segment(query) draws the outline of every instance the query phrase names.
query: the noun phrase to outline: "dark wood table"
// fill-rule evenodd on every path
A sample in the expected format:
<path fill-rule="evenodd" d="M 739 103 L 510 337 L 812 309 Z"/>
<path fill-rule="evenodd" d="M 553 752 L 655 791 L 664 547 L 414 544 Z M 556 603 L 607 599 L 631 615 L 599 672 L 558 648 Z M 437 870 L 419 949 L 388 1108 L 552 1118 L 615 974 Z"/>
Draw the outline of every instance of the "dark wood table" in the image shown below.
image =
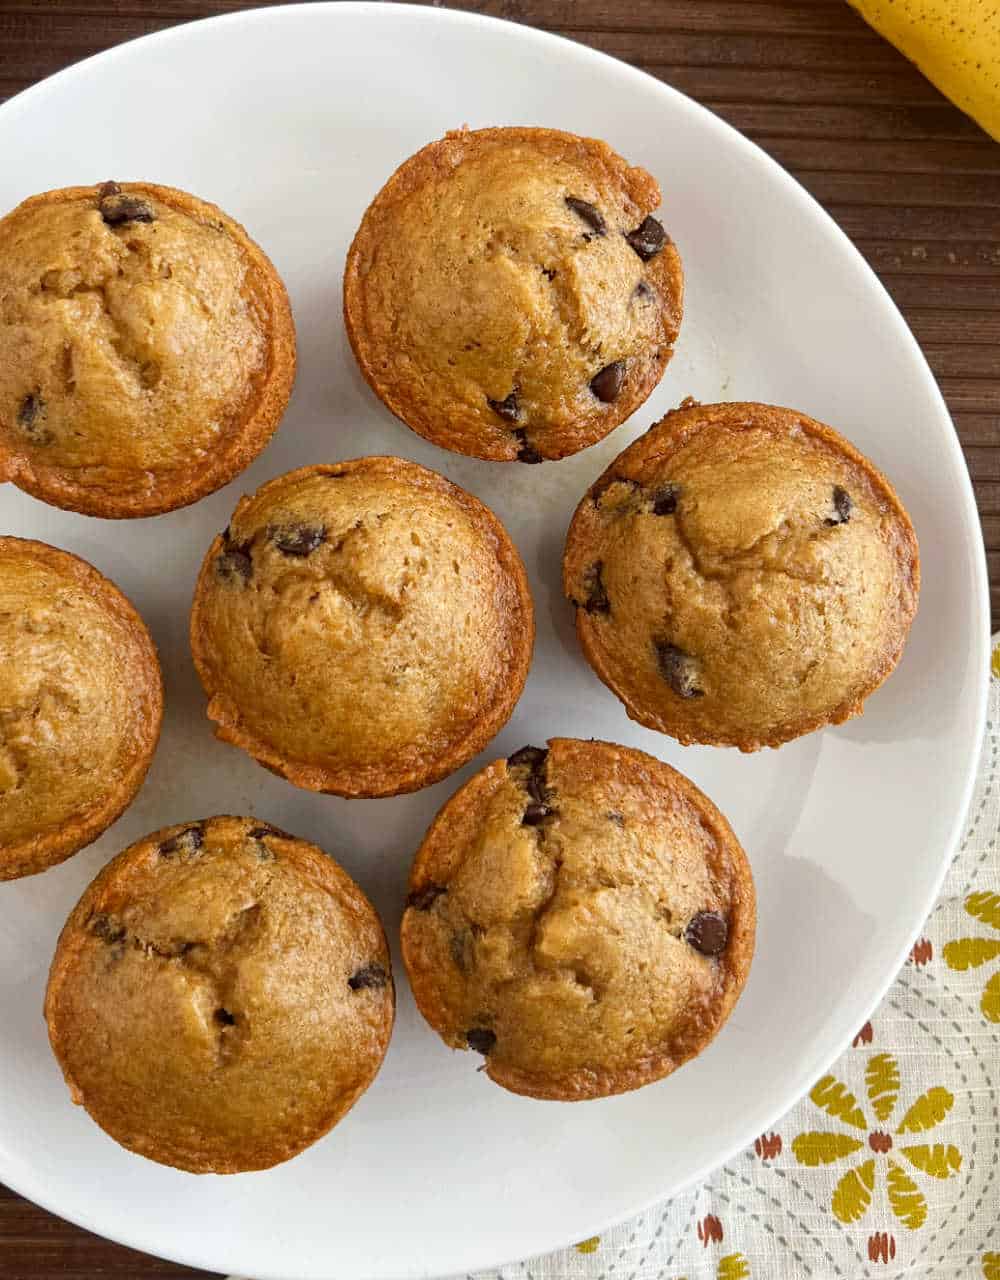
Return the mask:
<path fill-rule="evenodd" d="M 589 0 L 451 0 L 455 5 L 559 32 L 647 70 L 703 102 L 762 146 L 803 183 L 852 237 L 902 310 L 929 360 L 954 417 L 975 487 L 988 551 L 994 626 L 1000 616 L 1000 147 L 940 95 L 900 54 L 864 24 L 842 0 Z M 96 51 L 182 21 L 251 6 L 230 0 L 0 0 L 0 100 Z M 5 1280 L 177 1277 L 203 1275 L 111 1244 L 54 1218 L 0 1186 L 0 1279 Z"/>

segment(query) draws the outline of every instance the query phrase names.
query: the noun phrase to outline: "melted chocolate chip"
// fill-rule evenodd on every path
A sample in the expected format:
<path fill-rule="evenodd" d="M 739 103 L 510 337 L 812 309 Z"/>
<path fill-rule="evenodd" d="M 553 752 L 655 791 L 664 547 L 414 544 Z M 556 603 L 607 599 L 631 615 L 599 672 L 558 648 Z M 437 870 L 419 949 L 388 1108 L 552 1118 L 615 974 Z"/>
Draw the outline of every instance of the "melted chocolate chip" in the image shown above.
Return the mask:
<path fill-rule="evenodd" d="M 538 826 L 554 812 L 549 805 L 538 801 L 530 801 L 522 815 L 522 824 L 531 827 Z"/>
<path fill-rule="evenodd" d="M 248 838 L 260 840 L 266 837 L 278 834 L 277 829 L 267 824 L 263 824 L 255 827 L 248 831 Z"/>
<path fill-rule="evenodd" d="M 471 931 L 467 929 L 462 929 L 452 935 L 449 945 L 450 954 L 458 970 L 463 974 L 467 974 L 472 966 L 472 955 L 473 941 Z"/>
<path fill-rule="evenodd" d="M 528 441 L 524 430 L 518 430 L 513 433 L 520 443 L 520 447 L 517 456 L 517 460 L 523 463 L 530 464 L 537 464 L 542 462 L 543 458 L 539 451 Z"/>
<path fill-rule="evenodd" d="M 324 541 L 326 536 L 326 529 L 324 525 L 292 524 L 279 527 L 273 527 L 268 530 L 268 535 L 278 549 L 287 556 L 300 557 L 310 556 Z"/>
<path fill-rule="evenodd" d="M 698 685 L 698 662 L 691 656 L 665 640 L 655 640 L 654 644 L 659 672 L 679 697 L 690 698 L 703 696 L 704 692 Z"/>
<path fill-rule="evenodd" d="M 636 286 L 634 292 L 636 298 L 644 300 L 652 295 L 652 290 L 646 281 L 640 280 Z"/>
<path fill-rule="evenodd" d="M 611 608 L 609 599 L 603 581 L 603 562 L 598 561 L 589 567 L 584 576 L 584 585 L 587 591 L 584 607 L 588 613 L 609 614 Z"/>
<path fill-rule="evenodd" d="M 565 201 L 566 205 L 584 222 L 588 225 L 597 236 L 602 236 L 606 235 L 607 228 L 605 220 L 599 210 L 592 204 L 574 196 L 566 196 Z"/>
<path fill-rule="evenodd" d="M 548 754 L 548 749 L 526 745 L 508 757 L 508 765 L 512 767 L 527 766 L 533 771 L 538 770 L 544 763 Z"/>
<path fill-rule="evenodd" d="M 113 180 L 109 180 L 100 184 L 98 188 L 98 196 L 102 199 L 111 196 L 120 194 L 121 189 L 119 184 Z"/>
<path fill-rule="evenodd" d="M 624 816 L 620 812 L 614 811 L 609 811 L 606 815 L 607 819 L 617 826 L 623 828 L 625 824 Z"/>
<path fill-rule="evenodd" d="M 728 937 L 728 926 L 724 917 L 717 912 L 703 911 L 694 915 L 688 924 L 684 934 L 685 941 L 701 954 L 712 957 L 719 956 L 725 949 Z"/>
<path fill-rule="evenodd" d="M 159 852 L 163 857 L 169 857 L 179 853 L 193 854 L 203 847 L 204 835 L 203 829 L 199 824 L 186 828 L 160 845 Z"/>
<path fill-rule="evenodd" d="M 681 491 L 679 486 L 668 484 L 655 491 L 653 495 L 653 513 L 658 516 L 670 515 L 676 512 L 678 499 Z"/>
<path fill-rule="evenodd" d="M 216 572 L 225 581 L 245 584 L 251 579 L 253 567 L 250 551 L 251 543 L 236 544 L 232 539 L 230 530 L 228 527 L 223 534 L 223 550 L 216 559 Z"/>
<path fill-rule="evenodd" d="M 447 888 L 432 883 L 410 893 L 406 900 L 406 906 L 419 911 L 428 911 L 438 897 L 447 893 Z"/>
<path fill-rule="evenodd" d="M 126 936 L 126 928 L 119 923 L 112 921 L 106 914 L 100 914 L 92 918 L 90 925 L 91 931 L 104 942 L 110 944 L 115 944 L 123 941 Z"/>
<path fill-rule="evenodd" d="M 471 1028 L 466 1033 L 466 1042 L 470 1048 L 484 1055 L 489 1055 L 496 1043 L 496 1033 L 486 1028 Z"/>
<path fill-rule="evenodd" d="M 853 502 L 846 490 L 839 486 L 833 486 L 833 504 L 835 515 L 831 517 L 827 517 L 824 522 L 827 526 L 835 526 L 849 522 L 853 509 Z"/>
<path fill-rule="evenodd" d="M 626 240 L 633 249 L 643 261 L 647 261 L 661 251 L 670 240 L 661 223 L 651 216 L 647 216 L 639 226 L 625 235 Z"/>
<path fill-rule="evenodd" d="M 543 267 L 541 269 L 543 275 L 550 281 L 555 280 L 557 273 L 556 269 Z"/>
<path fill-rule="evenodd" d="M 53 439 L 52 434 L 44 425 L 44 420 L 47 414 L 45 401 L 38 391 L 26 395 L 22 400 L 17 413 L 17 424 L 28 438 L 36 444 L 48 444 Z"/>
<path fill-rule="evenodd" d="M 590 388 L 597 399 L 604 403 L 612 403 L 618 396 L 623 386 L 625 374 L 625 361 L 615 361 L 601 369 L 590 381 Z"/>
<path fill-rule="evenodd" d="M 487 404 L 497 415 L 509 422 L 518 422 L 522 416 L 518 402 L 518 391 L 515 387 L 504 400 L 497 400 L 487 398 Z"/>
<path fill-rule="evenodd" d="M 214 1013 L 214 1018 L 217 1023 L 223 1026 L 233 1026 L 236 1022 L 235 1016 L 228 1010 L 223 1007 L 218 1007 Z"/>
<path fill-rule="evenodd" d="M 370 964 L 360 969 L 348 979 L 348 986 L 355 991 L 368 988 L 374 989 L 383 988 L 388 984 L 389 979 L 386 970 L 378 964 Z"/>
<path fill-rule="evenodd" d="M 151 205 L 140 197 L 122 193 L 119 189 L 100 196 L 99 207 L 102 218 L 106 225 L 113 227 L 135 222 L 150 223 L 155 222 L 155 215 Z"/>

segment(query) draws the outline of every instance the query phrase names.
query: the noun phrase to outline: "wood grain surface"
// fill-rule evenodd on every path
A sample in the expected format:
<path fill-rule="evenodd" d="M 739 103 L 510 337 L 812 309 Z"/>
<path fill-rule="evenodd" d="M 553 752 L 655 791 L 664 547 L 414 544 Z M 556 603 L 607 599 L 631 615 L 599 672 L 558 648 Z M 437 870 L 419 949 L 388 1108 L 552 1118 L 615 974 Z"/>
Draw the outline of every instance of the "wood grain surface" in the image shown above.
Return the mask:
<path fill-rule="evenodd" d="M 1000 147 L 944 99 L 912 66 L 840 0 L 489 0 L 477 4 L 452 0 L 453 5 L 562 33 L 647 71 L 701 101 L 766 149 L 822 203 L 865 255 L 908 320 L 940 384 L 961 438 L 978 499 L 988 554 L 994 625 L 1000 620 Z M 236 0 L 0 0 L 0 101 L 80 58 L 175 23 L 247 7 Z M 94 1280 L 98 1277 L 152 1278 L 205 1275 L 120 1248 L 64 1223 L 0 1187 L 0 1277 L 4 1280 Z"/>

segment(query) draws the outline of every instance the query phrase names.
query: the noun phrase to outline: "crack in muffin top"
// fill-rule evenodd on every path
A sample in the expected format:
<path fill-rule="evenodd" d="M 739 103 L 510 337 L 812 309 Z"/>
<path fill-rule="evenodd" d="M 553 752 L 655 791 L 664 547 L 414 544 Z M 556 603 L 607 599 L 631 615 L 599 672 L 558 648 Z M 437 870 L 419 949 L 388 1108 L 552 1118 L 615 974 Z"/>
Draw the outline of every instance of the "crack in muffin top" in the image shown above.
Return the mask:
<path fill-rule="evenodd" d="M 702 405 L 684 403 L 622 453 L 582 499 L 569 529 L 564 558 L 564 592 L 577 608 L 577 630 L 587 658 L 599 676 L 623 701 L 631 718 L 683 741 L 733 745 L 745 750 L 778 745 L 803 733 L 860 713 L 865 699 L 891 672 L 905 643 L 919 592 L 919 556 L 912 525 L 888 481 L 838 433 L 794 411 L 755 404 Z"/>
<path fill-rule="evenodd" d="M 98 516 L 149 515 L 194 500 L 225 482 L 263 447 L 286 403 L 294 370 L 294 334 L 285 291 L 271 264 L 240 226 L 214 206 L 179 191 L 147 184 L 109 184 L 56 191 L 31 198 L 0 221 L 0 474 L 47 501 Z"/>
<path fill-rule="evenodd" d="M 642 752 L 605 743 L 554 738 L 547 749 L 530 747 L 481 771 L 446 803 L 415 856 L 403 926 L 403 954 L 419 1009 L 450 1046 L 484 1053 L 489 1076 L 509 1089 L 539 1097 L 574 1099 L 620 1092 L 666 1075 L 705 1046 L 725 1020 L 745 981 L 754 945 L 754 888 L 744 853 L 717 808 L 683 776 Z"/>
<path fill-rule="evenodd" d="M 239 504 L 230 526 L 209 550 L 199 580 L 191 622 L 192 648 L 219 733 L 300 786 L 346 794 L 390 794 L 423 786 L 459 766 L 486 743 L 508 718 L 526 679 L 534 633 L 533 610 L 522 562 L 501 524 L 482 503 L 434 472 L 398 458 L 368 458 L 334 465 L 305 468 L 273 481 Z"/>
<path fill-rule="evenodd" d="M 345 272 L 344 311 L 348 334 L 365 378 L 390 409 L 414 430 L 446 448 L 488 459 L 533 462 L 565 456 L 601 439 L 639 406 L 659 381 L 680 328 L 683 286 L 679 254 L 653 212 L 660 202 L 659 188 L 649 173 L 629 165 L 603 142 L 547 129 L 507 128 L 452 132 L 407 160 L 381 191 L 365 215 L 350 251 Z"/>

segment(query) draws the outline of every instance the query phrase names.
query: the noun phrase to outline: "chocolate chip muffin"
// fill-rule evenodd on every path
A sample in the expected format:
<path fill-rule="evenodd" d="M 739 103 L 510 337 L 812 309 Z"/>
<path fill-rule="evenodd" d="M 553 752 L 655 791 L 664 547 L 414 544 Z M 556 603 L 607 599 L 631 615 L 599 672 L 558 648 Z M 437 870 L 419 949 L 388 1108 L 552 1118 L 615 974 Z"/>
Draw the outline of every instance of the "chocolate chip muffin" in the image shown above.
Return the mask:
<path fill-rule="evenodd" d="M 499 520 L 478 500 L 432 471 L 396 457 L 371 457 L 342 463 L 309 467 L 281 476 L 239 503 L 229 528 L 212 544 L 201 570 L 191 620 L 191 645 L 217 734 L 300 787 L 348 796 L 382 796 L 420 789 L 456 769 L 483 748 L 509 718 L 526 680 L 534 637 L 533 609 L 522 561 Z"/>
<path fill-rule="evenodd" d="M 576 609 L 577 632 L 588 661 L 637 722 L 686 742 L 736 746 L 745 751 L 776 745 L 862 712 L 864 701 L 889 675 L 900 657 L 918 601 L 920 556 L 911 523 L 891 485 L 863 455 L 830 428 L 792 410 L 751 403 L 702 406 L 688 401 L 654 426 L 615 460 L 580 502 L 569 531 L 564 558 L 564 589 Z"/>
<path fill-rule="evenodd" d="M 63 860 L 97 838 L 129 805 L 144 780 L 159 737 L 163 705 L 162 681 L 156 650 L 142 619 L 117 587 L 82 559 L 40 542 L 0 536 L 0 881 L 36 873 Z"/>
<path fill-rule="evenodd" d="M 113 860 L 88 887 L 61 933 L 44 1002 L 50 1040 L 72 1096 L 111 1137 L 133 1152 L 193 1173 L 232 1173 L 266 1168 L 293 1157 L 331 1129 L 371 1084 L 385 1055 L 395 1014 L 389 953 L 378 916 L 360 889 L 324 851 L 253 818 L 217 817 L 167 828 L 138 841 Z"/>
<path fill-rule="evenodd" d="M 95 187 L 74 187 L 34 196 L 0 221 L 0 478 L 53 505 L 105 518 L 150 516 L 192 503 L 229 481 L 262 451 L 285 411 L 295 372 L 294 328 L 285 289 L 271 262 L 240 226 L 216 207 L 181 191 L 151 184 L 107 182 Z"/>
<path fill-rule="evenodd" d="M 402 927 L 403 956 L 418 1007 L 448 1045 L 483 1053 L 488 1076 L 509 1090 L 543 1099 L 582 1100 L 631 1090 L 666 1076 L 702 1050 L 724 1024 L 741 992 L 751 963 L 755 929 L 755 894 L 748 862 L 725 818 L 691 782 L 665 764 L 639 751 L 602 742 L 553 739 L 546 748 L 526 747 L 480 771 L 445 804 L 416 854 Z"/>
<path fill-rule="evenodd" d="M 654 212 L 661 200 L 657 182 L 642 168 L 631 167 L 604 142 L 540 127 L 452 131 L 407 160 L 388 181 L 366 213 L 348 255 L 344 285 L 344 317 L 351 344 L 365 379 L 390 410 L 417 433 L 444 447 L 485 459 L 535 462 L 569 455 L 602 439 L 640 406 L 656 386 L 670 357 L 681 323 L 683 279 L 679 254 Z"/>

